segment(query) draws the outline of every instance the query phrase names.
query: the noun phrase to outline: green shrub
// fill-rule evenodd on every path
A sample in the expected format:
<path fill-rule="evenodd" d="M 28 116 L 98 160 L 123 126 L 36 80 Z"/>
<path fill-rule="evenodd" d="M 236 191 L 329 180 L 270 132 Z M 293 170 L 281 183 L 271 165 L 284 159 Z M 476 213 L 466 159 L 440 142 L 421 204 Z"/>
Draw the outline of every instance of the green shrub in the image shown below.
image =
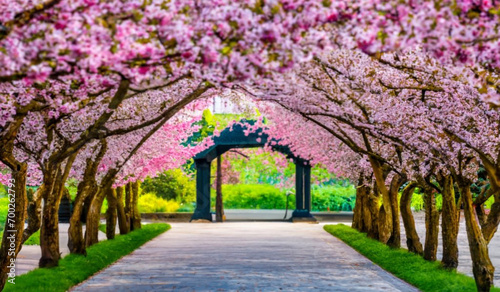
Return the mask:
<path fill-rule="evenodd" d="M 271 185 L 250 184 L 246 185 L 242 184 L 236 185 L 223 185 L 222 188 L 224 207 L 230 209 L 285 209 L 286 205 L 286 191 L 283 191 Z M 295 209 L 295 196 L 290 194 L 289 201 L 289 209 Z M 215 190 L 212 190 L 211 198 L 213 207 L 215 204 Z"/>
<path fill-rule="evenodd" d="M 424 207 L 423 194 L 419 194 L 415 192 L 412 197 L 411 206 L 414 211 L 418 211 L 423 210 Z"/>
<path fill-rule="evenodd" d="M 494 196 L 492 196 L 484 203 L 484 207 L 487 209 L 491 209 L 491 207 L 494 202 Z"/>
<path fill-rule="evenodd" d="M 443 195 L 439 194 L 435 196 L 436 204 L 436 209 L 439 211 L 443 210 L 442 209 L 442 205 L 443 199 L 442 201 L 442 196 Z"/>
<path fill-rule="evenodd" d="M 312 211 L 327 211 L 328 209 L 331 211 L 352 211 L 355 205 L 356 193 L 355 187 L 351 185 L 346 187 L 338 185 L 330 185 L 328 186 L 313 186 L 311 191 L 312 193 Z"/>
<path fill-rule="evenodd" d="M 224 207 L 230 209 L 285 209 L 286 203 L 286 194 L 287 190 L 281 190 L 276 187 L 271 185 L 251 184 L 240 184 L 236 185 L 223 185 L 222 190 L 223 195 Z M 355 203 L 355 188 L 351 185 L 346 187 L 338 185 L 332 185 L 328 186 L 313 186 L 311 191 L 312 193 L 312 211 L 325 211 L 329 208 L 332 211 L 352 211 Z M 295 195 L 290 195 L 289 200 L 289 209 L 295 209 Z M 211 196 L 212 206 L 215 206 L 215 190 L 212 190 Z"/>
<path fill-rule="evenodd" d="M 177 212 L 194 212 L 195 208 L 195 203 L 181 203 L 179 209 L 177 209 Z"/>
<path fill-rule="evenodd" d="M 168 212 L 166 213 L 176 212 L 180 208 L 180 204 L 174 200 L 166 200 L 162 198 L 158 197 L 152 193 L 147 193 L 139 196 L 138 205 L 139 211 L 142 213 Z"/>
<path fill-rule="evenodd" d="M 3 197 L 0 197 L 0 231 L 4 229 L 6 218 L 7 218 L 8 208 L 9 201 L 7 196 Z"/>
<path fill-rule="evenodd" d="M 424 194 L 422 193 L 417 193 L 415 192 L 412 197 L 411 206 L 413 210 L 417 212 L 423 210 L 424 208 L 424 197 L 423 199 Z M 443 210 L 442 209 L 442 196 L 441 194 L 437 194 L 435 198 L 436 209 L 439 211 Z"/>
<path fill-rule="evenodd" d="M 6 186 L 0 183 L 0 197 L 2 197 L 7 196 L 7 192 L 8 190 Z"/>
<path fill-rule="evenodd" d="M 79 182 L 75 179 L 73 178 L 69 178 L 66 182 L 66 184 L 65 185 L 68 190 L 72 201 L 74 201 L 76 197 L 77 193 L 78 187 Z"/>
<path fill-rule="evenodd" d="M 154 178 L 148 178 L 141 184 L 142 190 L 146 193 L 155 193 L 159 197 L 168 200 L 175 200 L 179 202 L 191 202 L 195 201 L 195 181 L 186 176 L 180 169 L 173 169 L 165 172 Z"/>

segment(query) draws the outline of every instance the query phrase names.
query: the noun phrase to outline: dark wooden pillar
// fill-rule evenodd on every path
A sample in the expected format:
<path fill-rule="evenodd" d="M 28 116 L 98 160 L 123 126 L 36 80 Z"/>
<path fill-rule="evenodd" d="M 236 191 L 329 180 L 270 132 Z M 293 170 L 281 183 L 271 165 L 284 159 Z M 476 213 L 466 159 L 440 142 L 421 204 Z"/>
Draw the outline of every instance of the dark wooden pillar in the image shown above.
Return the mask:
<path fill-rule="evenodd" d="M 293 213 L 291 217 L 313 217 L 310 213 L 311 207 L 311 167 L 309 163 L 301 159 L 295 159 L 296 169 L 296 208 Z"/>
<path fill-rule="evenodd" d="M 212 221 L 212 218 L 210 210 L 210 169 L 211 163 L 204 159 L 196 159 L 195 162 L 197 172 L 196 175 L 196 208 L 192 217 L 190 221 L 195 220 L 204 219 Z"/>

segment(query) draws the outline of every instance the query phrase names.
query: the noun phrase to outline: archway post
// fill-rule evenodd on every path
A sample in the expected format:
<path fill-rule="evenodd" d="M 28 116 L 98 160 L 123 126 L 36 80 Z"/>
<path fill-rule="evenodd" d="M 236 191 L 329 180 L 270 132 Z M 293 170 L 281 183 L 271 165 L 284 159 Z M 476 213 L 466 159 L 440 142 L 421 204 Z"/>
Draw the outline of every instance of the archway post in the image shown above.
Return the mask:
<path fill-rule="evenodd" d="M 298 158 L 294 160 L 296 167 L 296 208 L 292 214 L 292 220 L 296 218 L 304 219 L 308 218 L 313 219 L 314 217 L 310 214 L 311 208 L 311 167 L 308 161 Z"/>
<path fill-rule="evenodd" d="M 191 221 L 196 220 L 207 220 L 212 221 L 212 218 L 210 210 L 210 177 L 211 163 L 205 159 L 195 159 L 196 173 L 196 208 L 192 216 Z"/>

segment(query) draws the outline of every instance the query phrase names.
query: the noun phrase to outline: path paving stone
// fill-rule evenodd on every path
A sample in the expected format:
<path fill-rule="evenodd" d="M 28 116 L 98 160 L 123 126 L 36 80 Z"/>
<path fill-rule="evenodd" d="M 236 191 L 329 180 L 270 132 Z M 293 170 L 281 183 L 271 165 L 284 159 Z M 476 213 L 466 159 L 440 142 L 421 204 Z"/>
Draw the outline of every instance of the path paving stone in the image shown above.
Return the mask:
<path fill-rule="evenodd" d="M 71 291 L 382 291 L 418 291 L 418 290 L 388 273 L 340 241 L 324 231 L 321 224 L 298 224 L 267 222 L 246 222 L 244 223 L 202 224 L 176 223 L 172 224 L 173 228 L 78 286 L 74 287 Z"/>

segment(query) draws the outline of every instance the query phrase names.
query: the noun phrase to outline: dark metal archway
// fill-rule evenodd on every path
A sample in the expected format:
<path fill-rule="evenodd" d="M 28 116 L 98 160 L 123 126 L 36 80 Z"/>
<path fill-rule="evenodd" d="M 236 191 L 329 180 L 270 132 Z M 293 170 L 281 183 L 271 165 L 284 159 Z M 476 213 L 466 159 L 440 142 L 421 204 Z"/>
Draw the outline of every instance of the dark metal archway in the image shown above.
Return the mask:
<path fill-rule="evenodd" d="M 223 130 L 218 137 L 214 137 L 214 145 L 207 149 L 195 155 L 194 160 L 196 168 L 196 208 L 191 220 L 203 219 L 212 221 L 210 209 L 210 177 L 211 163 L 214 159 L 233 148 L 245 148 L 264 147 L 269 139 L 268 135 L 264 133 L 262 129 L 244 134 L 248 130 L 248 126 L 254 123 L 251 121 L 243 121 Z M 303 159 L 294 155 L 288 147 L 280 145 L 273 145 L 273 150 L 283 153 L 289 158 L 292 158 L 296 166 L 296 208 L 292 214 L 292 218 L 309 218 L 314 219 L 310 213 L 311 207 L 311 166 L 308 160 Z"/>

